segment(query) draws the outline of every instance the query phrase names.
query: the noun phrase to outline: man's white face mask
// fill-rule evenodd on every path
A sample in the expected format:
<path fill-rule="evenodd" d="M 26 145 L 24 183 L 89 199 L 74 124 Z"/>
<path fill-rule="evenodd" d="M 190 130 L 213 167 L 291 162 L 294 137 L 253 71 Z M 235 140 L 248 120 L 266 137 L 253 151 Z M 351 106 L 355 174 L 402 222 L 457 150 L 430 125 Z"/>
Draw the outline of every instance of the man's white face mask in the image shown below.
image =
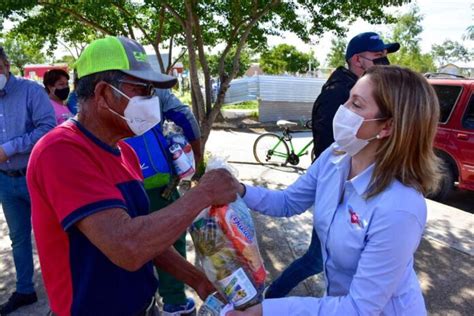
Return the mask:
<path fill-rule="evenodd" d="M 356 136 L 363 122 L 372 121 L 384 120 L 385 118 L 366 119 L 348 109 L 345 105 L 341 105 L 335 115 L 333 122 L 333 130 L 335 142 L 339 147 L 339 149 L 347 153 L 351 156 L 355 155 L 373 140 L 380 137 L 377 135 L 369 139 L 358 139 Z"/>
<path fill-rule="evenodd" d="M 148 97 L 142 96 L 135 96 L 131 98 L 115 87 L 109 84 L 110 87 L 129 100 L 124 112 L 123 116 L 113 110 L 109 107 L 110 111 L 124 119 L 131 130 L 136 135 L 142 135 L 156 125 L 161 121 L 161 115 L 160 102 L 157 96 Z"/>

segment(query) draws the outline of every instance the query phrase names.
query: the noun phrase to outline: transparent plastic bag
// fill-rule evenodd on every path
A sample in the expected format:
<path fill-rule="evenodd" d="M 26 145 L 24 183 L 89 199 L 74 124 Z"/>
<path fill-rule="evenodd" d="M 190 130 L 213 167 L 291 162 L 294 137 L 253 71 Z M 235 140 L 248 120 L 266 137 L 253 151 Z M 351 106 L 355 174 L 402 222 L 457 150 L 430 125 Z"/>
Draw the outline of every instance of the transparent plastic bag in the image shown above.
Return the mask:
<path fill-rule="evenodd" d="M 208 296 L 199 309 L 197 316 L 219 316 L 221 312 L 222 309 L 225 305 L 218 297 L 216 292 Z"/>
<path fill-rule="evenodd" d="M 206 275 L 222 295 L 238 309 L 244 309 L 262 301 L 262 295 L 265 285 L 266 271 L 259 250 L 253 221 L 248 208 L 243 200 L 239 198 L 235 202 L 222 206 L 213 206 L 202 211 L 190 227 L 190 232 L 201 265 Z M 210 159 L 206 171 L 217 168 L 225 168 L 235 173 L 222 159 Z"/>
<path fill-rule="evenodd" d="M 191 179 L 195 173 L 195 163 L 193 150 L 191 145 L 184 135 L 182 129 L 174 123 L 168 121 L 164 123 L 163 129 L 163 133 L 167 141 L 169 146 L 169 150 L 172 156 L 172 160 L 173 166 L 179 178 L 183 180 L 191 180 Z"/>

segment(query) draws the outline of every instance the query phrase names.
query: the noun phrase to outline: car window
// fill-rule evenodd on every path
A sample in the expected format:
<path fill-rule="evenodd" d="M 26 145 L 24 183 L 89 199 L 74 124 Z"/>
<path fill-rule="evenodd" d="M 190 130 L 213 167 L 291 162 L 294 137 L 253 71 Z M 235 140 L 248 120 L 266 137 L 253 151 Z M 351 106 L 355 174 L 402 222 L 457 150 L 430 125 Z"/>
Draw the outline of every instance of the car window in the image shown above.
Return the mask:
<path fill-rule="evenodd" d="M 446 123 L 460 94 L 462 89 L 461 86 L 443 85 L 433 85 L 433 89 L 434 88 L 438 96 L 440 107 L 440 115 L 439 122 Z"/>
<path fill-rule="evenodd" d="M 474 95 L 471 95 L 470 100 L 465 113 L 463 117 L 463 126 L 468 129 L 474 129 Z"/>

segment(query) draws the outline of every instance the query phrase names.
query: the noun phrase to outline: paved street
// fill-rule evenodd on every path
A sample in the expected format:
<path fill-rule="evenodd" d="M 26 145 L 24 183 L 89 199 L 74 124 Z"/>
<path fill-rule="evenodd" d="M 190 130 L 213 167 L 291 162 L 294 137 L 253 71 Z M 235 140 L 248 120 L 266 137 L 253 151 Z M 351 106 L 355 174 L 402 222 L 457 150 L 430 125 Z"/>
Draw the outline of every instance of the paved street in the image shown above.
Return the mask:
<path fill-rule="evenodd" d="M 459 193 L 453 198 L 462 210 L 428 200 L 429 212 L 428 222 L 424 237 L 416 255 L 416 269 L 421 282 L 430 315 L 474 315 L 474 310 L 474 259 L 473 240 L 474 217 L 471 213 L 474 203 L 465 204 L 460 199 L 469 200 L 473 198 L 473 194 Z M 210 152 L 222 156 L 228 156 L 232 166 L 237 169 L 241 181 L 251 184 L 261 184 L 273 188 L 283 188 L 294 181 L 311 164 L 308 155 L 303 159 L 298 168 L 255 165 L 251 146 L 258 135 L 254 133 L 244 133 L 219 130 L 212 132 L 207 148 Z M 287 219 L 275 219 L 260 215 L 254 215 L 260 241 L 260 248 L 270 274 L 269 280 L 273 279 L 293 260 L 303 254 L 307 247 L 310 238 L 312 215 L 307 212 L 301 215 Z M 6 224 L 2 212 L 0 214 L 0 302 L 4 301 L 14 285 L 14 272 Z M 48 310 L 36 257 L 37 285 L 40 296 L 40 302 L 24 309 L 11 315 L 44 315 Z M 323 296 L 324 283 L 321 275 L 309 279 L 294 290 L 293 295 L 312 296 Z M 295 135 L 294 143 L 297 148 L 309 140 L 309 132 Z M 192 244 L 188 237 L 189 261 L 195 262 Z"/>

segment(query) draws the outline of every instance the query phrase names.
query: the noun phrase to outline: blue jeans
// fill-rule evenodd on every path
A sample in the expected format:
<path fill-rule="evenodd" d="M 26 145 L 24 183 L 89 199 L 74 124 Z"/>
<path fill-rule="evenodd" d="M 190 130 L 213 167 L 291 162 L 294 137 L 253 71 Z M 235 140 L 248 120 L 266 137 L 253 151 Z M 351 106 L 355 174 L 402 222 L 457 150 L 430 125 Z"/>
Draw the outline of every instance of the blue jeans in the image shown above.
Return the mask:
<path fill-rule="evenodd" d="M 323 269 L 323 264 L 320 241 L 315 230 L 313 228 L 311 242 L 307 251 L 304 255 L 289 265 L 283 272 L 269 287 L 266 292 L 265 298 L 279 298 L 284 297 L 296 286 L 310 276 L 320 273 Z"/>
<path fill-rule="evenodd" d="M 0 200 L 7 223 L 9 231 L 9 236 L 12 243 L 13 257 L 16 270 L 16 291 L 23 294 L 34 293 L 33 273 L 34 269 L 33 264 L 33 260 L 31 234 L 31 212 L 30 199 L 26 183 L 26 177 L 10 177 L 0 172 Z"/>

